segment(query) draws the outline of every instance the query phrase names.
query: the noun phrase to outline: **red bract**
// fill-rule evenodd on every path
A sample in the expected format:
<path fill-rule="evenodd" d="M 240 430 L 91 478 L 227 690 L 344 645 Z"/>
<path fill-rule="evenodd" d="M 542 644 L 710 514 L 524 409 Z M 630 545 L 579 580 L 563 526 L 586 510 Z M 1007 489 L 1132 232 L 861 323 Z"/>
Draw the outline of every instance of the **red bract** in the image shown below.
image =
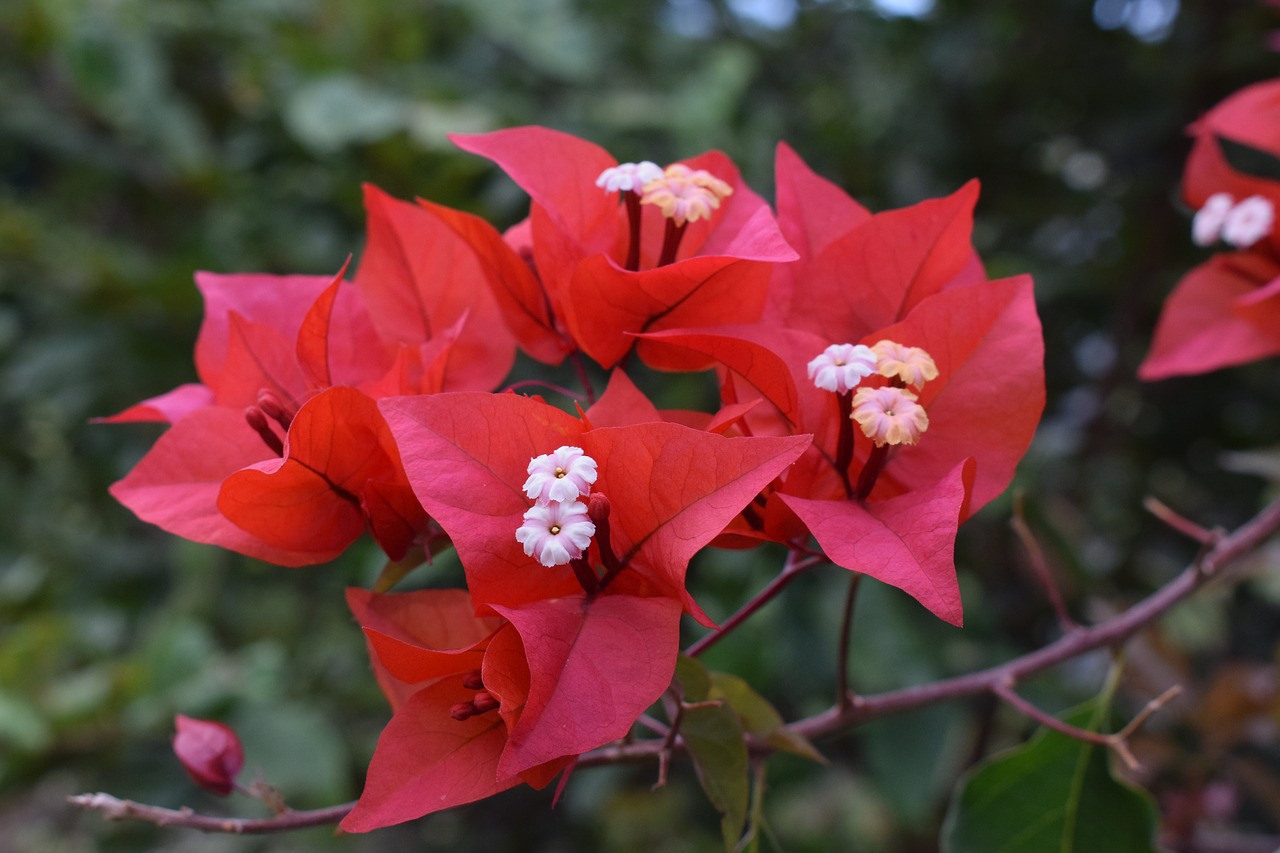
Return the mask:
<path fill-rule="evenodd" d="M 679 603 L 675 600 L 606 593 L 591 598 L 580 594 L 500 609 L 504 618 L 474 618 L 465 592 L 436 590 L 383 596 L 352 590 L 348 602 L 365 629 L 376 670 L 396 712 L 380 738 L 360 801 L 341 826 L 348 831 L 368 831 L 490 795 L 521 783 L 542 788 L 577 755 L 624 736 L 636 719 L 670 684 L 678 648 Z"/>
<path fill-rule="evenodd" d="M 175 754 L 193 780 L 202 787 L 221 796 L 227 796 L 235 787 L 235 778 L 243 767 L 244 760 L 241 742 L 233 730 L 221 723 L 176 715 L 175 720 L 176 733 L 172 743 Z"/>
<path fill-rule="evenodd" d="M 1146 380 L 1203 373 L 1280 354 L 1280 230 L 1273 226 L 1240 251 L 1222 252 L 1185 274 L 1165 303 L 1148 356 L 1139 368 L 1139 377 Z M 1262 200 L 1274 210 L 1280 203 L 1280 180 L 1242 173 L 1229 164 L 1223 148 L 1224 143 L 1243 145 L 1280 158 L 1280 123 L 1277 119 L 1277 106 L 1280 102 L 1280 79 L 1247 87 L 1221 103 L 1188 128 L 1195 140 L 1184 174 L 1182 192 L 1184 201 L 1196 212 L 1206 208 L 1214 200 L 1226 206 L 1250 199 Z M 1205 246 L 1216 241 L 1218 229 L 1211 226 L 1197 238 Z M 1206 225 L 1197 216 L 1197 229 Z"/>
<path fill-rule="evenodd" d="M 391 199 L 370 186 L 365 192 L 370 221 L 368 247 L 354 286 L 336 278 L 196 275 L 207 306 L 194 360 L 202 384 L 186 386 L 133 407 L 110 421 L 161 420 L 174 424 L 138 466 L 111 490 L 143 519 L 195 541 L 217 544 L 286 566 L 331 560 L 368 528 L 389 556 L 398 560 L 425 529 L 426 518 L 405 480 L 398 452 L 373 400 L 388 395 L 493 387 L 507 374 L 515 345 L 505 330 L 485 279 L 493 273 L 445 215 Z"/>
<path fill-rule="evenodd" d="M 531 253 L 544 293 L 526 287 L 508 288 L 504 306 L 512 325 L 569 339 L 603 366 L 611 367 L 624 357 L 633 344 L 627 333 L 759 319 L 771 264 L 794 259 L 766 204 L 743 183 L 735 166 L 723 154 L 713 152 L 682 162 L 693 170 L 704 169 L 732 190 L 709 219 L 690 220 L 671 261 L 659 256 L 673 226 L 654 205 L 638 205 L 639 232 L 633 235 L 628 225 L 627 205 L 619 203 L 617 191 L 606 192 L 596 185 L 597 177 L 618 163 L 600 147 L 577 137 L 540 127 L 526 127 L 452 138 L 462 149 L 487 157 L 503 168 L 533 199 L 528 228 L 513 234 Z M 641 347 L 640 353 L 647 361 L 658 356 Z M 527 345 L 523 335 L 520 342 L 536 357 L 545 358 Z"/>
<path fill-rule="evenodd" d="M 1029 278 L 985 281 L 968 240 L 974 185 L 954 196 L 872 216 L 825 190 L 818 197 L 849 230 L 834 234 L 828 218 L 809 216 L 798 201 L 809 188 L 825 186 L 786 148 L 779 151 L 778 177 L 781 226 L 803 254 L 798 264 L 777 267 L 770 299 L 792 328 L 760 325 L 663 332 L 649 336 L 654 345 L 677 345 L 715 358 L 730 371 L 724 386 L 726 403 L 767 402 L 744 417 L 752 435 L 810 433 L 813 446 L 772 491 L 769 501 L 734 531 L 786 541 L 809 531 L 834 561 L 904 589 L 941 618 L 959 625 L 962 616 L 951 550 L 958 524 L 1004 489 L 1029 444 L 1043 406 L 1043 343 Z M 883 448 L 884 466 L 863 499 L 853 494 L 856 479 L 872 457 L 872 442 L 856 430 L 847 473 L 835 469 L 843 416 L 835 393 L 814 387 L 805 365 L 831 344 L 875 344 L 883 339 L 923 349 L 932 355 L 940 375 L 918 393 L 930 423 L 917 445 Z M 869 388 L 885 383 L 876 376 L 863 382 Z"/>
<path fill-rule="evenodd" d="M 381 406 L 397 442 L 405 451 L 406 472 L 421 503 L 452 538 L 467 574 L 468 583 L 480 612 L 579 593 L 583 588 L 568 565 L 548 568 L 526 555 L 514 535 L 531 503 L 522 490 L 530 460 L 566 444 L 581 448 L 600 465 L 593 491 L 607 495 L 612 507 L 609 518 L 613 551 L 626 567 L 613 583 L 631 594 L 682 597 L 692 613 L 701 614 L 684 589 L 684 575 L 690 558 L 717 535 L 757 493 L 802 453 L 810 437 L 728 438 L 668 422 L 590 429 L 583 421 L 537 400 L 513 395 L 445 394 L 383 400 Z"/>

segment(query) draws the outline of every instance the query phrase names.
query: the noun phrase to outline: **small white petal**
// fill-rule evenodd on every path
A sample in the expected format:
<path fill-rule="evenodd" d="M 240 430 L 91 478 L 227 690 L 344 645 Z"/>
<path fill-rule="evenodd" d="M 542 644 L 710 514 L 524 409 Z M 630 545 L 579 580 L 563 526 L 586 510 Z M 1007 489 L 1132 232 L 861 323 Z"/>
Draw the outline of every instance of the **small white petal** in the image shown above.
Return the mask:
<path fill-rule="evenodd" d="M 608 192 L 621 191 L 625 192 L 630 191 L 638 193 L 645 184 L 663 175 L 663 169 L 651 161 L 643 161 L 639 163 L 623 163 L 604 170 L 596 180 L 596 185 Z"/>
<path fill-rule="evenodd" d="M 522 487 L 529 499 L 542 505 L 552 501 L 569 501 L 589 495 L 591 486 L 597 479 L 597 463 L 580 448 L 572 446 L 562 446 L 552 453 L 532 458 L 527 469 L 529 476 Z"/>
<path fill-rule="evenodd" d="M 874 373 L 876 369 L 877 358 L 872 349 L 864 345 L 836 344 L 826 348 L 823 353 L 816 357 L 807 364 L 808 375 L 819 389 L 840 393 L 846 393 L 859 384 L 861 379 Z"/>
<path fill-rule="evenodd" d="M 1210 196 L 1193 218 L 1192 227 L 1192 239 L 1195 244 L 1201 246 L 1210 246 L 1218 240 L 1228 213 L 1234 205 L 1234 199 L 1229 193 L 1219 192 Z"/>
<path fill-rule="evenodd" d="M 546 505 L 536 505 L 525 512 L 523 525 L 515 531 L 516 540 L 521 543 L 527 556 L 535 557 L 543 565 L 549 567 L 566 564 L 582 555 L 586 551 L 595 532 L 595 524 L 589 520 L 586 504 L 577 501 L 568 503 L 553 502 Z"/>
<path fill-rule="evenodd" d="M 1239 249 L 1249 248 L 1271 232 L 1274 219 L 1274 208 L 1271 202 L 1264 197 L 1255 195 L 1247 198 L 1235 205 L 1226 215 L 1221 231 L 1223 240 Z"/>

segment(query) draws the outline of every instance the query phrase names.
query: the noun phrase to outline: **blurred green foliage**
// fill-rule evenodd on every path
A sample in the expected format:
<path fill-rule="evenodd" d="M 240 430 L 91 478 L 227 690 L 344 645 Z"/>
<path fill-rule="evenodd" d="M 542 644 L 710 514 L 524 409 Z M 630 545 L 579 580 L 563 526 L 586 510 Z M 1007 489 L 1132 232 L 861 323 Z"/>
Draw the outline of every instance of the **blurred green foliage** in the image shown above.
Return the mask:
<path fill-rule="evenodd" d="M 547 795 L 522 791 L 371 837 L 333 839 L 325 829 L 279 839 L 203 838 L 71 813 L 62 797 L 94 789 L 164 805 L 220 809 L 186 780 L 166 747 L 174 712 L 225 719 L 245 736 L 249 759 L 300 808 L 353 798 L 386 713 L 340 591 L 376 578 L 377 555 L 358 549 L 335 566 L 287 571 L 179 541 L 135 521 L 105 491 L 148 447 L 158 430 L 88 422 L 194 377 L 190 355 L 200 311 L 192 270 L 333 273 L 361 244 L 360 182 L 481 212 L 505 226 L 520 217 L 525 198 L 487 163 L 452 150 L 445 135 L 535 122 L 582 134 L 627 159 L 669 160 L 714 147 L 727 151 L 766 194 L 778 139 L 876 210 L 948 192 L 975 175 L 985 184 L 974 237 L 993 275 L 1034 274 L 1048 343 L 1049 408 L 1021 475 L 1031 517 L 1081 617 L 1154 588 L 1192 555 L 1189 547 L 1141 513 L 1141 497 L 1152 493 L 1206 525 L 1239 523 L 1259 502 L 1267 460 L 1222 454 L 1260 447 L 1280 434 L 1280 392 L 1271 363 L 1146 387 L 1133 380 L 1162 297 L 1198 259 L 1176 200 L 1186 123 L 1236 88 L 1272 73 L 1266 38 L 1275 13 L 1247 0 L 1151 0 L 1167 26 L 1144 29 L 1130 0 L 937 0 L 923 16 L 895 15 L 870 0 L 486 0 L 220 0 L 10 0 L 0 6 L 0 837 L 6 850 L 404 850 L 718 850 L 717 817 L 684 764 L 664 791 L 649 793 L 653 768 L 610 768 L 577 775 L 555 813 Z M 822 747 L 834 764 L 825 770 L 785 755 L 770 762 L 766 814 L 779 850 L 932 850 L 953 780 L 983 752 L 1021 737 L 1024 723 L 980 702 L 940 707 L 872 725 Z M 967 526 L 957 551 L 969 625 L 963 632 L 935 622 L 897 592 L 866 583 L 854 635 L 853 682 L 858 690 L 886 689 L 997 661 L 1052 638 L 1055 621 L 1005 526 L 1010 504 L 1000 500 Z M 706 662 L 744 677 L 790 718 L 828 705 L 842 577 L 835 571 L 804 578 Z M 1131 656 L 1135 697 L 1154 695 L 1174 672 L 1202 700 L 1202 674 L 1229 657 L 1274 667 L 1279 590 L 1261 582 L 1199 603 Z M 1143 781 L 1175 793 L 1227 777 L 1241 804 L 1233 819 L 1246 829 L 1280 830 L 1280 811 L 1231 770 L 1246 760 L 1274 781 L 1275 755 L 1248 739 L 1210 744 L 1190 711 L 1157 724 L 1189 746 Z M 690 576 L 709 613 L 725 615 L 775 571 L 765 555 L 708 554 Z M 1056 710 L 1095 690 L 1102 670 L 1088 660 L 1040 680 L 1027 693 Z"/>

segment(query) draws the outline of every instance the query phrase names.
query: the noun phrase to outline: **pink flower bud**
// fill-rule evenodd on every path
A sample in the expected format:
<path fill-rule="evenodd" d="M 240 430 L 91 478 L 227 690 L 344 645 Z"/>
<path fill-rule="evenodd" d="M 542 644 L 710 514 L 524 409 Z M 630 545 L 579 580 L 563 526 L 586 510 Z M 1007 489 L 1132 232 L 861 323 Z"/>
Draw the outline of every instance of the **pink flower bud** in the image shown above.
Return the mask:
<path fill-rule="evenodd" d="M 226 796 L 233 790 L 236 776 L 244 765 L 243 746 L 233 730 L 224 724 L 177 715 L 175 719 L 176 733 L 173 739 L 173 748 L 177 757 L 193 780 L 200 786 L 221 796 Z"/>

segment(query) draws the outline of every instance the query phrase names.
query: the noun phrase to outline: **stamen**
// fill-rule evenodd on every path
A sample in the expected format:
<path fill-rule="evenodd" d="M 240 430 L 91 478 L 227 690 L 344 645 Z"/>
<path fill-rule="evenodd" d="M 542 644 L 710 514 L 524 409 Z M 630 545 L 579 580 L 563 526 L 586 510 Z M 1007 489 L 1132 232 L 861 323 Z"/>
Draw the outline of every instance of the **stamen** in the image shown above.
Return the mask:
<path fill-rule="evenodd" d="M 929 424 L 927 413 L 924 408 L 918 405 L 916 396 L 907 390 L 891 386 L 879 388 L 860 388 L 854 396 L 852 419 L 858 423 L 866 436 L 874 440 L 877 446 L 905 444 L 915 445 Z"/>
<path fill-rule="evenodd" d="M 926 381 L 936 379 L 939 374 L 935 362 L 925 350 L 917 347 L 909 347 L 890 340 L 882 340 L 872 346 L 871 351 L 876 355 L 876 368 L 880 375 L 897 380 L 906 385 L 920 389 Z"/>
<path fill-rule="evenodd" d="M 846 394 L 864 378 L 875 372 L 877 359 L 872 349 L 864 345 L 846 344 L 829 345 L 823 352 L 808 363 L 807 368 L 809 378 L 813 380 L 816 387 L 841 394 Z"/>
<path fill-rule="evenodd" d="M 470 690 L 479 690 L 483 688 L 483 682 L 481 670 L 473 670 L 464 677 L 463 688 Z"/>

